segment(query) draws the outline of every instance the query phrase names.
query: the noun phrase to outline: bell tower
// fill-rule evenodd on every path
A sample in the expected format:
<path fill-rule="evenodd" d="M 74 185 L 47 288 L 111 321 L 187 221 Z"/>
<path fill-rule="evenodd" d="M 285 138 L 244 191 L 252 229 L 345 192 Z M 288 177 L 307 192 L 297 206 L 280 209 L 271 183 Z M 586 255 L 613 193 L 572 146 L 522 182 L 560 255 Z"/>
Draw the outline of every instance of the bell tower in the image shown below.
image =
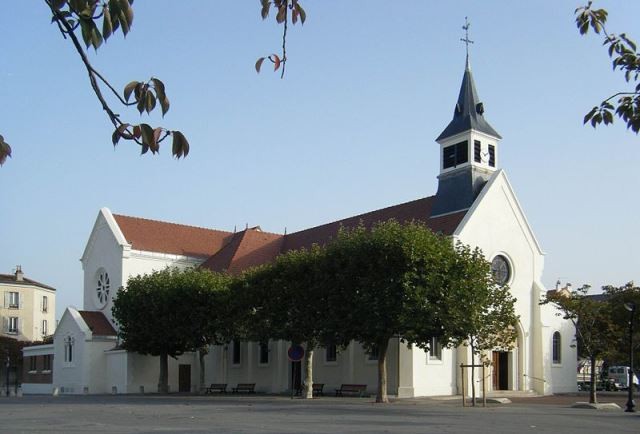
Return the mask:
<path fill-rule="evenodd" d="M 468 36 L 469 23 L 465 19 L 465 38 L 461 39 L 466 45 L 467 49 L 465 69 L 457 102 L 454 109 L 453 118 L 436 140 L 440 147 L 440 170 L 438 178 L 438 189 L 432 211 L 431 217 L 468 209 L 471 205 L 490 176 L 498 169 L 498 143 L 501 137 L 484 118 L 484 106 L 478 96 L 470 66 L 468 49 L 471 42 Z"/>

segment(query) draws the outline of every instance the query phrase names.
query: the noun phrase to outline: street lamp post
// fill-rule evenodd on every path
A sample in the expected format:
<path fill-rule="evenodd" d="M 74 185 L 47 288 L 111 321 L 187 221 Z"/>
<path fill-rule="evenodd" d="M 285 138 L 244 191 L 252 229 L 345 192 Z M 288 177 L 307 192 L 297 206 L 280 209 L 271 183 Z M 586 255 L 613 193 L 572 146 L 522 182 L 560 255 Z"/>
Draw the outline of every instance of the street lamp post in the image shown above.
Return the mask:
<path fill-rule="evenodd" d="M 633 380 L 634 375 L 633 350 L 633 327 L 634 317 L 636 306 L 634 302 L 628 302 L 623 306 L 630 312 L 629 325 L 629 357 L 630 367 L 628 375 L 628 400 L 627 400 L 625 412 L 635 412 L 634 408 L 635 406 L 633 398 L 633 389 L 634 385 Z"/>

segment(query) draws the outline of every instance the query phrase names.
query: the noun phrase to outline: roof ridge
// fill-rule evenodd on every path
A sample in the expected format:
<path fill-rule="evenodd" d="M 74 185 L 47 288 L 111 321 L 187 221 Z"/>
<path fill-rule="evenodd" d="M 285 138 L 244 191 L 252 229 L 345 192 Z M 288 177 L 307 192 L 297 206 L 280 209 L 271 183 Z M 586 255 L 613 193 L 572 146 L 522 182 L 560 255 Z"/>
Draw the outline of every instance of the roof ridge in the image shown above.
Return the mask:
<path fill-rule="evenodd" d="M 349 219 L 355 219 L 353 218 L 363 217 L 373 213 L 377 213 L 381 211 L 396 207 L 401 206 L 422 200 L 428 199 L 436 196 L 432 195 L 404 202 L 373 210 L 359 214 L 338 219 L 330 222 L 307 228 L 297 231 L 289 233 L 283 236 L 287 236 L 328 225 L 339 223 Z"/>
<path fill-rule="evenodd" d="M 152 222 L 167 224 L 204 230 L 229 234 L 234 234 L 234 232 L 217 229 L 199 226 L 185 224 L 181 223 L 171 222 L 163 220 L 151 219 L 147 218 L 114 213 L 113 216 L 116 217 L 121 217 Z"/>

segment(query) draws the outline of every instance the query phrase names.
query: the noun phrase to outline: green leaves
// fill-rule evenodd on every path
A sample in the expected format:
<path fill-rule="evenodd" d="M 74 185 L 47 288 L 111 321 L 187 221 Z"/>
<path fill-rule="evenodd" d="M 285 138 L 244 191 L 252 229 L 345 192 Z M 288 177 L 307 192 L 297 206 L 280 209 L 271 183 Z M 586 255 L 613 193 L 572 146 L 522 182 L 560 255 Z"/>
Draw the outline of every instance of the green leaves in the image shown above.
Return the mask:
<path fill-rule="evenodd" d="M 587 5 L 576 9 L 576 24 L 580 33 L 585 34 L 591 29 L 596 33 L 602 32 L 605 36 L 603 45 L 608 46 L 607 52 L 612 61 L 612 67 L 614 71 L 618 70 L 623 73 L 626 82 L 637 82 L 640 75 L 640 55 L 637 51 L 637 44 L 624 33 L 618 35 L 608 33 L 605 27 L 608 15 L 607 11 L 603 9 L 591 9 L 592 3 L 590 0 Z M 629 129 L 636 133 L 640 132 L 640 83 L 637 83 L 632 90 L 619 92 L 609 97 L 593 108 L 584 116 L 583 124 L 590 123 L 593 128 L 601 124 L 608 125 L 614 123 L 614 114 L 624 121 Z M 618 96 L 616 107 L 609 102 Z"/>
<path fill-rule="evenodd" d="M 2 135 L 0 135 L 0 166 L 4 164 L 7 158 L 11 156 L 11 148 L 9 144 L 7 143 Z"/>
<path fill-rule="evenodd" d="M 123 93 L 125 102 L 128 104 L 132 94 L 135 96 L 135 100 L 129 104 L 131 105 L 135 104 L 140 114 L 144 112 L 148 114 L 156 107 L 158 101 L 160 104 L 163 117 L 170 108 L 169 100 L 165 92 L 165 86 L 163 82 L 156 78 L 152 78 L 147 82 L 132 81 L 125 86 Z"/>
<path fill-rule="evenodd" d="M 97 14 L 97 9 L 100 4 L 98 0 L 56 0 L 50 2 L 53 14 L 52 22 L 64 20 L 68 27 L 63 33 L 75 32 L 76 27 L 80 27 L 82 38 L 87 48 L 92 47 L 96 50 L 120 27 L 124 36 L 128 33 L 133 22 L 133 11 L 131 7 L 132 0 L 113 0 L 103 3 L 99 13 Z M 102 26 L 98 25 L 102 17 Z"/>

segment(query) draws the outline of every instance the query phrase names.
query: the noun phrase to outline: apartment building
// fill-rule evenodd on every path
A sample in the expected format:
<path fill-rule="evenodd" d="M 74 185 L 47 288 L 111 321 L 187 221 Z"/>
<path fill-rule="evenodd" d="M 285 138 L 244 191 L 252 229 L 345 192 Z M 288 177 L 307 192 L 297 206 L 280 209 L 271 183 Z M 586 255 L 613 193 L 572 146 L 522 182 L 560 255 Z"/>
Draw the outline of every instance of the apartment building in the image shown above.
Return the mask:
<path fill-rule="evenodd" d="M 1 326 L 0 335 L 23 341 L 41 341 L 44 337 L 52 335 L 55 330 L 55 300 L 56 290 L 49 286 L 25 277 L 21 266 L 17 266 L 14 274 L 0 274 L 0 322 Z"/>

